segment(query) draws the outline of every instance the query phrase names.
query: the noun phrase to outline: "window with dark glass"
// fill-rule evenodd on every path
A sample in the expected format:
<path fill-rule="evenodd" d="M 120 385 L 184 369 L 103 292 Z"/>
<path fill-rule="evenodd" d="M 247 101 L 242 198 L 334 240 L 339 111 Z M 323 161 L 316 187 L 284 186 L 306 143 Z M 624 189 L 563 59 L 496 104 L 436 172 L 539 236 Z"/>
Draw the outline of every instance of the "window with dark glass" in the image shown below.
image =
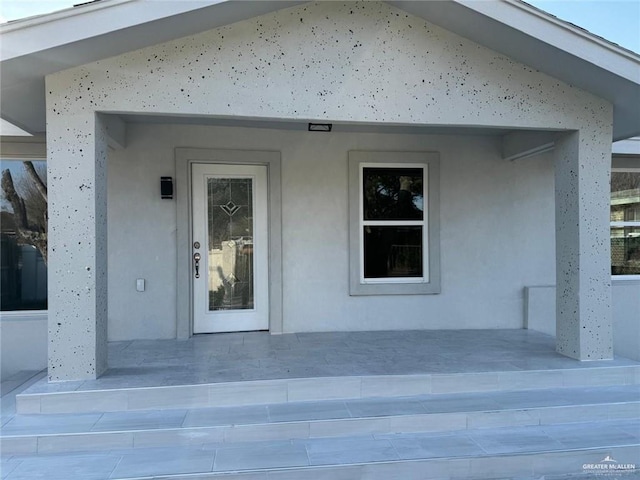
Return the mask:
<path fill-rule="evenodd" d="M 640 171 L 613 171 L 611 179 L 611 212 L 610 216 L 611 226 L 611 255 L 612 275 L 618 276 L 629 275 L 640 275 Z"/>
<path fill-rule="evenodd" d="M 363 282 L 374 281 L 422 281 L 428 274 L 425 264 L 425 231 L 424 192 L 426 166 L 416 167 L 407 167 L 376 165 L 362 166 L 361 202 L 362 208 L 361 226 L 362 230 L 362 278 Z"/>
<path fill-rule="evenodd" d="M 354 296 L 365 295 L 419 295 L 440 293 L 439 190 L 439 156 L 438 152 L 360 151 L 349 151 L 349 293 Z"/>
<path fill-rule="evenodd" d="M 47 309 L 47 273 L 46 260 L 47 238 L 46 164 L 44 161 L 27 162 L 8 160 L 1 160 L 2 186 L 0 190 L 0 212 L 1 248 L 0 309 L 4 311 L 17 310 L 40 310 Z"/>

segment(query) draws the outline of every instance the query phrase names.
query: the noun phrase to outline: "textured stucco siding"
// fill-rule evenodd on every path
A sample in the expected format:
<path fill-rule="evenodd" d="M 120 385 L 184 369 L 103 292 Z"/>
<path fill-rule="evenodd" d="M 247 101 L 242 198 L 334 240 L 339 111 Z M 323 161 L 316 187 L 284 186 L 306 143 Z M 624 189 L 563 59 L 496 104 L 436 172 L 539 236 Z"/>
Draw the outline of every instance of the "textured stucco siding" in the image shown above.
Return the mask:
<path fill-rule="evenodd" d="M 613 358 L 611 303 L 611 267 L 609 222 L 610 200 L 610 171 L 611 145 L 607 139 L 611 139 L 611 127 L 601 127 L 609 136 L 601 135 L 595 123 L 590 127 L 563 137 L 556 142 L 555 180 L 556 194 L 556 270 L 558 275 L 557 310 L 556 342 L 558 351 L 570 357 L 586 360 Z"/>
<path fill-rule="evenodd" d="M 606 126 L 610 123 L 609 106 L 603 101 L 434 25 L 378 2 L 343 3 L 321 2 L 312 5 L 288 9 L 164 44 L 143 49 L 53 75 L 48 78 L 48 107 L 51 120 L 64 115 L 90 114 L 95 110 L 285 118 L 327 118 L 337 121 L 487 125 L 502 125 L 512 127 L 577 128 L 594 121 Z"/>
<path fill-rule="evenodd" d="M 492 126 L 543 129 L 580 130 L 579 143 L 574 152 L 590 168 L 602 160 L 605 143 L 610 142 L 612 110 L 609 103 L 381 2 L 342 3 L 319 2 L 280 11 L 171 42 L 150 47 L 48 76 L 46 82 L 50 192 L 51 272 L 56 281 L 50 283 L 50 367 L 66 366 L 60 376 L 50 369 L 51 380 L 77 379 L 79 375 L 100 375 L 105 353 L 89 358 L 84 355 L 91 349 L 106 352 L 107 329 L 106 310 L 106 201 L 103 196 L 105 144 L 102 125 L 95 112 L 231 116 L 280 119 L 312 119 L 380 123 Z M 569 194 L 568 202 L 581 202 L 579 190 L 588 183 L 567 176 L 558 195 Z M 586 202 L 599 207 L 606 197 L 599 187 Z M 600 275 L 597 261 L 583 270 L 583 279 Z M 566 322 L 568 339 L 578 333 L 580 320 Z M 366 315 L 369 308 L 375 309 L 377 300 L 371 300 L 356 315 Z M 325 281 L 317 285 L 318 298 L 324 296 Z M 575 211 L 584 218 L 586 203 Z M 606 311 L 609 306 L 605 300 L 597 310 Z M 308 165 L 312 169 L 324 173 L 320 165 Z M 302 188 L 291 187 L 290 194 L 300 193 Z M 565 243 L 570 246 L 575 238 L 569 234 Z M 592 320 L 587 308 L 577 308 Z M 589 177 L 601 178 L 601 171 Z"/>
<path fill-rule="evenodd" d="M 613 340 L 615 355 L 629 358 L 640 361 L 640 281 L 634 280 L 613 280 L 612 285 L 612 298 Z M 555 336 L 556 328 L 555 314 L 556 308 L 556 288 L 552 285 L 547 286 L 533 286 L 525 288 L 525 320 L 527 328 Z"/>

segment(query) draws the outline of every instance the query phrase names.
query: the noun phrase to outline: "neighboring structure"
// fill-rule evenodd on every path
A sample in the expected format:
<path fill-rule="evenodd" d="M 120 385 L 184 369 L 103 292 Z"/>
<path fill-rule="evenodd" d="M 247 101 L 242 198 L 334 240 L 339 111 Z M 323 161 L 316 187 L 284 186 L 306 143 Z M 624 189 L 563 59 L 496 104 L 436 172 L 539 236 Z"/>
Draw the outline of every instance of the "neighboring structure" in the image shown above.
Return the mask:
<path fill-rule="evenodd" d="M 2 117 L 33 133 L 46 130 L 49 202 L 49 379 L 56 381 L 97 377 L 107 368 L 107 341 L 140 338 L 184 338 L 196 332 L 268 329 L 271 333 L 340 330 L 523 328 L 525 287 L 557 284 L 557 350 L 581 361 L 613 357 L 610 236 L 610 196 L 611 142 L 640 134 L 640 60 L 638 56 L 515 0 L 420 2 L 164 2 L 152 11 L 141 0 L 107 0 L 1 27 Z M 626 296 L 640 298 L 640 283 L 631 281 Z M 628 157 L 626 167 L 637 168 L 637 158 Z M 636 310 L 622 315 L 637 319 Z"/>

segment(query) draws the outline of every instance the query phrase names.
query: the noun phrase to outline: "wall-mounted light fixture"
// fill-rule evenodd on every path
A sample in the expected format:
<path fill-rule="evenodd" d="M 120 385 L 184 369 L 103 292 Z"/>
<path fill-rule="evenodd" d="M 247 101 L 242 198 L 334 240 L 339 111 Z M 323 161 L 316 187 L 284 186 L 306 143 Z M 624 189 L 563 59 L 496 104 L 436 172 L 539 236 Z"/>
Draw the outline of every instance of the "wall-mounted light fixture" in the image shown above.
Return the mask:
<path fill-rule="evenodd" d="M 172 177 L 161 177 L 161 183 L 160 181 L 161 191 L 161 199 L 173 199 L 174 192 L 173 189 L 173 181 Z"/>
<path fill-rule="evenodd" d="M 327 132 L 331 132 L 332 128 L 332 124 L 330 123 L 309 123 L 308 126 L 308 131 Z"/>

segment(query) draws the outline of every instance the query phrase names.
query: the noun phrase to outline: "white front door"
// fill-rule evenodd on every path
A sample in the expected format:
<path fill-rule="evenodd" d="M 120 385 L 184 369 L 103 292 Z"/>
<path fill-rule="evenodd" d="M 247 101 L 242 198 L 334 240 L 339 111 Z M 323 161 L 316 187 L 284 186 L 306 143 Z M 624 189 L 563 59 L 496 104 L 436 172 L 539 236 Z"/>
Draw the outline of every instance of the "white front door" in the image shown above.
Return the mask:
<path fill-rule="evenodd" d="M 268 268 L 267 167 L 258 165 L 202 164 L 192 164 L 192 194 L 193 230 L 191 250 L 193 291 L 194 333 L 202 333 L 265 330 L 269 328 L 268 282 Z"/>

